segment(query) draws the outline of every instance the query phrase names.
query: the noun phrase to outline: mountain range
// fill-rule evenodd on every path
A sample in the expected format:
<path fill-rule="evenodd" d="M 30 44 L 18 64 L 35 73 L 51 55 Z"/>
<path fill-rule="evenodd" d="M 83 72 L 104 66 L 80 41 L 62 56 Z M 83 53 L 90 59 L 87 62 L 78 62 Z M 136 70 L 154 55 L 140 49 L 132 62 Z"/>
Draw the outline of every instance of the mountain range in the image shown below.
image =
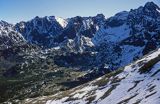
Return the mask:
<path fill-rule="evenodd" d="M 120 12 L 109 18 L 105 18 L 104 14 L 98 14 L 93 17 L 84 17 L 78 16 L 71 18 L 64 19 L 59 17 L 52 16 L 40 17 L 36 17 L 29 21 L 23 21 L 13 25 L 4 21 L 0 21 L 0 98 L 0 102 L 5 103 L 22 103 L 20 102 L 27 103 L 34 100 L 38 100 L 36 101 L 44 104 L 43 100 L 50 104 L 50 102 L 54 104 L 65 103 L 69 104 L 82 103 L 95 103 L 106 104 L 105 102 L 116 104 L 124 104 L 128 103 L 131 104 L 132 100 L 137 104 L 150 104 L 150 101 L 155 99 L 154 104 L 158 104 L 160 98 L 158 96 L 159 93 L 158 86 L 159 81 L 154 81 L 159 78 L 157 73 L 159 72 L 158 67 L 159 57 L 149 53 L 158 54 L 160 46 L 160 7 L 152 2 L 147 2 L 145 5 L 138 8 Z M 157 60 L 149 67 L 151 71 L 139 74 L 138 70 L 139 70 L 149 63 L 152 59 L 147 57 L 151 57 Z M 125 81 L 126 83 L 125 96 L 120 91 L 124 86 Z M 147 92 L 146 90 L 153 86 L 155 86 L 150 93 Z M 41 96 L 48 96 L 43 98 L 34 99 L 35 97 L 39 97 Z M 151 92 L 155 92 L 146 98 L 140 98 L 149 95 Z M 65 96 L 59 95 L 58 91 L 65 91 L 61 93 Z M 137 93 L 132 93 L 133 89 L 137 89 Z M 33 100 L 29 100 L 26 98 L 33 98 Z M 102 86 L 100 81 L 104 81 Z M 69 97 L 69 93 L 74 96 Z M 54 100 L 60 96 L 59 100 Z M 151 83 L 146 79 L 150 79 Z M 107 91 L 107 95 L 103 92 Z M 53 99 L 53 100 L 47 101 L 48 99 Z M 149 87 L 146 88 L 146 83 Z M 112 95 L 112 90 L 115 92 Z M 153 96 L 153 99 L 148 99 Z M 77 93 L 82 92 L 81 95 Z M 54 94 L 58 95 L 56 98 Z M 139 88 L 140 85 L 143 89 Z M 133 88 L 129 87 L 133 85 Z M 87 92 L 83 91 L 87 89 Z M 142 60 L 135 61 L 139 59 Z M 63 97 L 67 99 L 62 99 Z"/>

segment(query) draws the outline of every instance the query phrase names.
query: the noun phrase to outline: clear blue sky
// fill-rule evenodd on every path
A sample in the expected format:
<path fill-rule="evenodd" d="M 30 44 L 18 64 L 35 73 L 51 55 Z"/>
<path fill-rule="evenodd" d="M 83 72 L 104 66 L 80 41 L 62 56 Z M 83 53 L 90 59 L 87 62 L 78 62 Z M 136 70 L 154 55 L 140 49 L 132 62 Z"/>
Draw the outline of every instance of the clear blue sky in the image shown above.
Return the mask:
<path fill-rule="evenodd" d="M 15 23 L 23 20 L 26 21 L 31 19 L 35 17 L 36 16 L 41 16 L 39 17 L 55 15 L 56 16 L 66 18 L 75 16 L 79 15 L 80 16 L 93 16 L 99 13 L 102 13 L 107 17 L 111 16 L 118 12 L 125 10 L 130 10 L 132 7 L 133 9 L 145 4 L 148 1 L 153 1 L 157 4 L 160 5 L 160 0 L 0 0 L 0 20 L 4 20 L 11 23 Z"/>

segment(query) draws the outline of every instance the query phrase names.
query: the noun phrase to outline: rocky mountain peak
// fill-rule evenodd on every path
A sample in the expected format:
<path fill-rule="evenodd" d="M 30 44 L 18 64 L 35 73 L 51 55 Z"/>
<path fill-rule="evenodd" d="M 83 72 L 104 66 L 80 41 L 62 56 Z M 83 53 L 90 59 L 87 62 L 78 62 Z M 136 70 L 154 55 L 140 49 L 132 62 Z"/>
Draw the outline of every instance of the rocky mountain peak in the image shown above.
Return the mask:
<path fill-rule="evenodd" d="M 104 14 L 97 14 L 95 17 L 99 19 L 105 19 L 105 18 Z"/>
<path fill-rule="evenodd" d="M 2 27 L 9 26 L 13 26 L 5 21 L 1 20 L 0 22 L 0 26 Z"/>
<path fill-rule="evenodd" d="M 144 7 L 145 8 L 149 10 L 153 10 L 160 9 L 158 5 L 157 5 L 153 2 L 147 2 Z"/>
<path fill-rule="evenodd" d="M 53 16 L 38 17 L 38 16 L 29 21 L 17 23 L 15 26 L 4 21 L 0 21 L 0 56 L 3 56 L 0 62 L 0 76 L 4 76 L 1 80 L 7 84 L 4 90 L 4 86 L 0 86 L 0 92 L 3 92 L 0 96 L 0 103 L 9 99 L 15 98 L 18 99 L 24 96 L 24 98 L 33 97 L 41 95 L 45 95 L 55 93 L 55 91 L 59 91 L 71 88 L 92 80 L 103 75 L 126 65 L 142 57 L 152 51 L 160 47 L 160 16 L 159 7 L 152 2 L 148 2 L 146 5 L 130 11 L 122 11 L 107 19 L 103 14 L 98 14 L 95 16 L 84 17 L 78 16 L 71 18 L 65 19 Z M 130 71 L 126 74 L 127 68 L 122 75 L 126 75 L 126 80 L 121 77 L 117 77 L 112 82 L 119 81 L 120 78 L 125 82 L 129 80 L 128 84 L 136 74 L 138 78 L 142 77 L 135 69 L 137 65 L 141 65 L 136 69 L 138 70 L 144 62 L 133 65 L 135 67 L 129 66 Z M 111 88 L 107 87 L 106 91 L 109 88 L 109 92 L 116 87 Z M 125 91 L 133 89 L 131 87 L 127 87 Z M 124 83 L 117 83 L 123 88 Z M 114 104 L 115 99 L 114 98 L 110 104 Z M 111 86 L 113 85 L 107 84 L 107 78 L 105 85 Z M 97 87 L 97 91 L 103 87 Z M 133 77 L 128 77 L 128 74 L 132 75 Z M 133 86 L 137 86 L 133 81 Z M 142 80 L 146 80 L 145 76 Z M 140 79 L 136 79 L 139 83 Z M 127 96 L 119 96 L 123 98 Z M 160 54 L 160 49 L 157 53 Z M 105 98 L 102 93 L 102 98 Z M 147 85 L 144 84 L 145 89 Z M 117 92 L 121 95 L 124 91 L 121 93 Z M 11 94 L 12 90 L 15 92 Z M 136 93 L 136 90 L 132 91 Z M 139 98 L 138 94 L 136 98 Z M 86 99 L 92 99 L 91 97 Z M 72 83 L 76 82 L 75 85 Z M 158 61 L 160 60 L 158 56 Z M 18 84 L 19 82 L 23 83 Z"/>

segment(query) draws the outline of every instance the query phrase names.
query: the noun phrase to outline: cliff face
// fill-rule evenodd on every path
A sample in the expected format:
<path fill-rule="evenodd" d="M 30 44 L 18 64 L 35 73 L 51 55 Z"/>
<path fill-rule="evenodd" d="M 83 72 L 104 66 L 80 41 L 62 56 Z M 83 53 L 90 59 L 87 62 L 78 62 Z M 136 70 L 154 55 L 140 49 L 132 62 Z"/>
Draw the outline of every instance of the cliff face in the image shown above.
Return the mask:
<path fill-rule="evenodd" d="M 132 62 L 141 58 L 145 55 L 156 49 L 160 48 L 160 8 L 152 2 L 149 2 L 139 8 L 126 11 L 120 12 L 113 16 L 106 19 L 102 13 L 92 17 L 85 17 L 77 16 L 72 18 L 64 19 L 53 16 L 40 17 L 36 17 L 29 21 L 17 23 L 18 24 L 13 25 L 3 21 L 0 22 L 0 91 L 2 94 L 0 96 L 0 102 L 9 101 L 13 101 L 16 99 L 25 99 L 31 97 L 38 97 L 38 96 L 55 94 L 59 91 L 67 90 L 90 81 L 109 73 L 127 65 Z M 131 84 L 125 89 L 132 90 L 131 86 L 135 83 L 136 87 L 138 82 L 146 83 L 145 74 L 140 74 L 137 70 L 142 66 L 138 66 L 134 68 L 126 68 L 121 72 L 115 75 L 110 75 L 113 77 L 107 77 L 108 80 L 123 81 L 119 76 L 122 72 L 125 78 L 124 82 Z M 102 103 L 97 100 L 108 99 L 107 96 L 111 96 L 113 97 L 116 95 L 108 94 L 103 96 L 103 92 L 101 95 L 102 98 L 94 96 L 100 96 L 99 93 L 94 92 L 93 96 L 83 97 L 86 99 L 90 97 L 91 102 L 95 102 Z M 130 74 L 136 75 L 135 82 L 127 82 L 127 79 L 131 80 Z M 110 92 L 114 89 L 116 89 L 118 85 L 111 87 L 106 87 L 105 92 L 108 88 Z M 129 95 L 132 98 L 140 97 L 139 93 L 133 93 L 133 96 Z M 144 77 L 142 82 L 138 80 L 137 77 Z M 105 86 L 111 86 L 113 85 L 107 82 L 106 81 Z M 125 99 L 125 95 L 119 93 L 119 96 Z M 96 92 L 100 88 L 95 85 L 94 87 Z M 72 97 L 70 98 L 76 98 L 82 101 L 82 97 Z M 148 78 L 150 78 L 152 74 L 148 73 Z M 114 103 L 114 99 L 112 99 L 109 103 Z M 130 98 L 126 97 L 127 101 L 129 101 Z M 158 77 L 153 77 L 152 81 Z M 118 97 L 117 97 L 120 101 L 124 101 Z M 118 84 L 123 85 L 120 81 Z M 145 94 L 149 94 L 149 93 L 144 91 Z M 141 98 L 142 102 L 146 101 Z M 104 77 L 101 79 L 105 81 Z M 79 95 L 72 93 L 76 96 Z M 73 103 L 78 101 L 74 100 Z M 88 99 L 84 102 L 87 103 Z M 127 70 L 133 70 L 130 72 Z M 124 73 L 128 73 L 128 76 Z"/>

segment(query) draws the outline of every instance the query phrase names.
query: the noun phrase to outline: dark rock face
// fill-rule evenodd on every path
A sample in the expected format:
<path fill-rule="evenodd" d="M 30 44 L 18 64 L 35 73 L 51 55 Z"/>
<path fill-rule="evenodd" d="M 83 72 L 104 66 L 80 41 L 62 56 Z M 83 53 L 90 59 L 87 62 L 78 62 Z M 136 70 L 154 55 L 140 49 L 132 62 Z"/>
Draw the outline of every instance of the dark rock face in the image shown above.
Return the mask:
<path fill-rule="evenodd" d="M 134 60 L 141 57 L 146 54 L 160 47 L 160 14 L 159 12 L 160 8 L 152 2 L 148 2 L 144 7 L 140 7 L 137 9 L 132 10 L 128 12 L 124 11 L 116 14 L 115 16 L 105 19 L 104 14 L 99 14 L 93 17 L 81 17 L 79 16 L 71 18 L 65 19 L 58 19 L 54 16 L 44 17 L 43 18 L 37 17 L 27 22 L 22 22 L 18 23 L 14 26 L 6 22 L 0 22 L 0 76 L 3 76 L 5 78 L 20 78 L 24 77 L 22 84 L 20 88 L 23 88 L 23 86 L 28 86 L 26 90 L 20 89 L 20 96 L 23 92 L 26 96 L 30 95 L 35 96 L 45 90 L 45 94 L 51 94 L 48 92 L 54 93 L 53 89 L 64 90 L 69 87 L 64 86 L 61 88 L 62 85 L 59 83 L 64 83 L 68 85 L 73 82 L 76 82 L 76 85 L 71 85 L 74 87 L 79 84 L 84 82 L 89 81 L 95 78 L 117 69 L 128 64 Z M 12 88 L 14 90 L 20 86 L 18 85 Z M 7 88 L 3 93 L 9 93 Z M 48 88 L 51 90 L 45 89 L 43 88 Z M 6 99 L 8 98 L 2 98 L 2 100 Z M 27 91 L 33 91 L 33 93 Z"/>
<path fill-rule="evenodd" d="M 55 37 L 61 33 L 63 28 L 62 28 L 60 24 L 56 21 L 54 16 L 49 16 L 51 17 L 46 17 L 42 18 L 36 17 L 30 21 L 26 22 L 21 22 L 15 25 L 15 27 L 17 30 L 18 31 L 23 35 L 26 40 L 30 43 L 36 44 L 40 46 L 47 47 L 49 48 L 54 46 L 56 42 L 53 37 Z"/>

